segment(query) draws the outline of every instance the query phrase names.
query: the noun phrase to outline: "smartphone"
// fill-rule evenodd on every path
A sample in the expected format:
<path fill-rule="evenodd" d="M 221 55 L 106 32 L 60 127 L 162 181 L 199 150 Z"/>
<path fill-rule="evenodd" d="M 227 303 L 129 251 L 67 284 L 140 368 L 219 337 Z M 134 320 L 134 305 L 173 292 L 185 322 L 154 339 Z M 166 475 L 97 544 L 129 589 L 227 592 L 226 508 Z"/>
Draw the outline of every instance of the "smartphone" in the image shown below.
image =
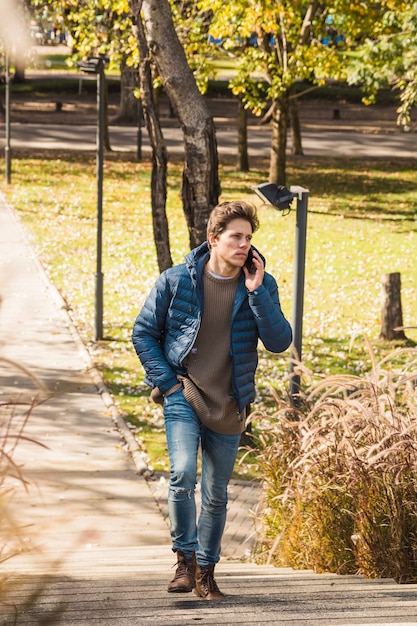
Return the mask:
<path fill-rule="evenodd" d="M 245 262 L 245 265 L 248 270 L 251 274 L 255 273 L 255 267 L 253 263 L 253 257 L 252 246 L 249 250 L 247 258 Z"/>

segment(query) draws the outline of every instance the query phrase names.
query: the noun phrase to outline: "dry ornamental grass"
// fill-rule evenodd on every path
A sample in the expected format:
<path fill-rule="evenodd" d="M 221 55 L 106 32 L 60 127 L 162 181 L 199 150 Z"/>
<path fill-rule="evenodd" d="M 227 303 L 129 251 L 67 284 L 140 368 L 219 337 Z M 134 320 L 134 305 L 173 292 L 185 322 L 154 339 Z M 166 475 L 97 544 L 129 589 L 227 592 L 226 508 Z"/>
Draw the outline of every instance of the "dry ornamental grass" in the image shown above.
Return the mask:
<path fill-rule="evenodd" d="M 342 573 L 359 572 L 369 577 L 392 577 L 398 582 L 415 582 L 417 578 L 417 386 L 417 350 L 413 348 L 396 350 L 381 361 L 376 361 L 369 346 L 372 363 L 372 370 L 364 376 L 337 375 L 314 381 L 307 370 L 302 370 L 303 390 L 296 407 L 290 407 L 277 397 L 278 409 L 272 419 L 267 419 L 259 436 L 259 469 L 265 477 L 266 506 L 263 512 L 262 527 L 258 558 L 266 558 L 278 565 Z M 262 414 L 253 414 L 253 419 L 262 419 Z"/>
<path fill-rule="evenodd" d="M 28 520 L 17 520 L 13 514 L 13 500 L 17 485 L 22 485 L 27 492 L 30 485 L 21 465 L 14 460 L 14 454 L 19 443 L 24 440 L 44 447 L 42 443 L 25 436 L 25 429 L 33 409 L 45 397 L 46 389 L 42 382 L 32 373 L 23 366 L 4 357 L 0 357 L 0 372 L 4 369 L 2 396 L 0 404 L 0 564 L 27 549 L 24 539 Z M 24 394 L 15 389 L 7 389 L 7 380 L 22 377 L 30 381 L 29 390 L 31 386 L 33 391 L 28 394 Z M 5 581 L 0 576 L 0 592 Z"/>

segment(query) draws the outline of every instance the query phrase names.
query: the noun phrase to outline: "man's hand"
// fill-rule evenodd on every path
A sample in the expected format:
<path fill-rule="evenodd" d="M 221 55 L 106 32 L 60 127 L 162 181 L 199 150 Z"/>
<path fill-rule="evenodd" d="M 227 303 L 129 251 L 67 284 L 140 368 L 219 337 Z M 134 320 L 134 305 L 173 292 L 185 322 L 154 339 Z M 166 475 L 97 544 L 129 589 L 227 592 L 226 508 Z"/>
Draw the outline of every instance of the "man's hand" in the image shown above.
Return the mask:
<path fill-rule="evenodd" d="M 261 285 L 263 281 L 264 273 L 264 265 L 262 260 L 260 256 L 256 250 L 252 249 L 253 255 L 252 261 L 255 269 L 254 273 L 250 273 L 246 266 L 243 266 L 243 270 L 245 274 L 245 286 L 249 291 L 253 291 Z"/>

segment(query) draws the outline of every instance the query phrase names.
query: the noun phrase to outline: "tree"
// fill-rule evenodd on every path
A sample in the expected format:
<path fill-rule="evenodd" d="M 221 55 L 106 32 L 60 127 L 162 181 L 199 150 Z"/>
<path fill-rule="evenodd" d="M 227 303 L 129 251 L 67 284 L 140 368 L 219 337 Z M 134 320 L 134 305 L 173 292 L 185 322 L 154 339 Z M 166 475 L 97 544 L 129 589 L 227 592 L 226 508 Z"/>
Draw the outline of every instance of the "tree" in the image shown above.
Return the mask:
<path fill-rule="evenodd" d="M 158 118 L 152 82 L 151 60 L 139 7 L 135 7 L 132 2 L 133 22 L 138 44 L 140 61 L 139 68 L 141 100 L 147 129 L 152 149 L 152 165 L 151 198 L 154 237 L 159 268 L 160 272 L 172 266 L 172 259 L 169 244 L 169 229 L 166 211 L 167 185 L 167 165 L 168 159 L 166 145 Z"/>
<path fill-rule="evenodd" d="M 192 70 L 201 93 L 205 94 L 207 90 L 209 79 L 215 79 L 217 72 L 215 68 L 215 64 L 211 62 L 217 51 L 214 46 L 218 46 L 207 35 L 212 19 L 212 11 L 200 2 L 186 2 L 175 0 L 170 0 L 173 20 L 178 36 L 186 54 L 189 65 Z M 237 117 L 238 121 L 237 138 L 237 151 L 236 168 L 241 171 L 249 171 L 249 165 L 247 135 L 247 109 L 244 105 L 241 97 L 237 97 Z"/>
<path fill-rule="evenodd" d="M 238 171 L 244 172 L 249 171 L 248 142 L 247 127 L 247 109 L 245 108 L 241 97 L 238 100 L 238 149 L 236 165 Z"/>
<path fill-rule="evenodd" d="M 270 170 L 269 177 L 271 182 L 285 185 L 288 120 L 290 116 L 293 121 L 293 129 L 297 129 L 297 115 L 296 104 L 303 92 L 295 87 L 304 83 L 310 89 L 324 84 L 327 78 L 340 79 L 345 77 L 347 62 L 347 53 L 358 46 L 366 35 L 378 33 L 384 28 L 382 7 L 386 2 L 353 3 L 349 0 L 333 0 L 326 2 L 315 0 L 236 0 L 228 4 L 221 0 L 200 0 L 199 7 L 211 11 L 209 34 L 217 41 L 221 41 L 224 50 L 237 56 L 237 76 L 231 83 L 232 92 L 243 99 L 244 105 L 271 122 L 272 128 Z M 298 151 L 303 151 L 299 142 Z"/>
<path fill-rule="evenodd" d="M 219 190 L 217 146 L 213 121 L 195 80 L 175 31 L 169 2 L 142 2 L 138 0 L 48 0 L 48 8 L 65 15 L 65 21 L 74 40 L 75 59 L 102 53 L 121 61 L 121 68 L 140 68 L 142 94 L 147 96 L 141 103 L 146 105 L 145 117 L 153 146 L 153 179 L 152 193 L 155 233 L 159 265 L 163 270 L 170 262 L 168 232 L 164 217 L 166 193 L 166 168 L 162 137 L 151 92 L 148 87 L 150 63 L 155 64 L 174 110 L 181 123 L 184 139 L 185 162 L 181 195 L 189 232 L 191 248 L 205 239 L 207 218 L 213 206 L 218 203 Z M 143 64 L 139 66 L 138 47 L 144 55 Z M 40 0 L 30 0 L 34 6 L 46 5 Z M 131 14 L 135 17 L 136 23 L 135 33 L 132 25 Z M 146 40 L 142 36 L 142 24 Z"/>
<path fill-rule="evenodd" d="M 108 56 L 113 65 L 120 66 L 121 86 L 120 110 L 117 120 L 130 121 L 137 121 L 139 108 L 138 91 L 140 73 L 142 86 L 142 99 L 148 131 L 153 149 L 153 163 L 151 199 L 154 237 L 157 255 L 158 265 L 161 272 L 172 265 L 169 243 L 168 223 L 166 213 L 166 181 L 167 159 L 166 148 L 159 125 L 153 100 L 152 79 L 145 35 L 135 37 L 129 9 L 128 0 L 85 0 L 81 2 L 74 0 L 49 0 L 48 6 L 39 0 L 31 0 L 39 9 L 45 23 L 58 19 L 64 22 L 71 36 L 73 44 L 72 62 L 101 54 Z M 141 47 L 141 54 L 143 61 L 139 67 L 138 42 Z M 110 147 L 107 139 L 107 150 Z"/>
<path fill-rule="evenodd" d="M 181 195 L 190 237 L 190 246 L 193 247 L 205 240 L 207 219 L 213 207 L 217 204 L 220 191 L 220 184 L 218 176 L 218 163 L 217 146 L 214 123 L 203 97 L 199 90 L 174 27 L 170 6 L 167 0 L 145 0 L 141 3 L 137 0 L 130 0 L 132 12 L 136 15 L 141 7 L 148 46 L 174 111 L 181 125 L 184 142 L 184 164 Z"/>
<path fill-rule="evenodd" d="M 53 23 L 58 20 L 63 23 L 70 34 L 73 44 L 72 64 L 89 57 L 104 53 L 110 60 L 111 66 L 119 69 L 121 74 L 120 89 L 120 103 L 118 117 L 118 121 L 137 121 L 137 102 L 133 92 L 137 86 L 137 48 L 129 13 L 128 0 L 50 0 L 46 3 L 41 0 L 28 0 L 42 21 Z"/>
<path fill-rule="evenodd" d="M 398 109 L 398 123 L 408 127 L 411 121 L 411 110 L 417 103 L 417 14 L 415 1 L 398 2 L 389 2 L 384 15 L 384 22 L 387 28 L 371 37 L 367 37 L 363 44 L 358 48 L 357 53 L 350 66 L 349 77 L 349 83 L 360 85 L 366 94 L 364 100 L 367 104 L 375 102 L 381 88 L 392 88 L 400 93 L 400 105 Z"/>
<path fill-rule="evenodd" d="M 137 68 L 129 63 L 129 56 L 123 55 L 120 62 L 120 101 L 119 112 L 115 121 L 120 122 L 139 122 L 138 117 L 138 100 L 135 95 L 139 86 L 139 78 Z"/>

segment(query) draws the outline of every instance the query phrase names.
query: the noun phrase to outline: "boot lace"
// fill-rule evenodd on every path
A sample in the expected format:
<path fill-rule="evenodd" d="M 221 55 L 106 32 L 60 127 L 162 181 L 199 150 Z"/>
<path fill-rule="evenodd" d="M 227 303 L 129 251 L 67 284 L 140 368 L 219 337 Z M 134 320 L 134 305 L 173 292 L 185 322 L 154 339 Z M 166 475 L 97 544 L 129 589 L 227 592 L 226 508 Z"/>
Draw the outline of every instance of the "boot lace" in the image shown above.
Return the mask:
<path fill-rule="evenodd" d="M 218 586 L 214 578 L 213 568 L 209 567 L 208 569 L 202 572 L 200 585 L 204 590 L 207 594 L 214 592 L 220 593 Z"/>
<path fill-rule="evenodd" d="M 185 576 L 193 576 L 193 571 L 192 560 L 187 560 L 185 556 L 181 554 L 178 558 L 177 564 L 177 568 L 174 577 L 174 581 Z"/>

